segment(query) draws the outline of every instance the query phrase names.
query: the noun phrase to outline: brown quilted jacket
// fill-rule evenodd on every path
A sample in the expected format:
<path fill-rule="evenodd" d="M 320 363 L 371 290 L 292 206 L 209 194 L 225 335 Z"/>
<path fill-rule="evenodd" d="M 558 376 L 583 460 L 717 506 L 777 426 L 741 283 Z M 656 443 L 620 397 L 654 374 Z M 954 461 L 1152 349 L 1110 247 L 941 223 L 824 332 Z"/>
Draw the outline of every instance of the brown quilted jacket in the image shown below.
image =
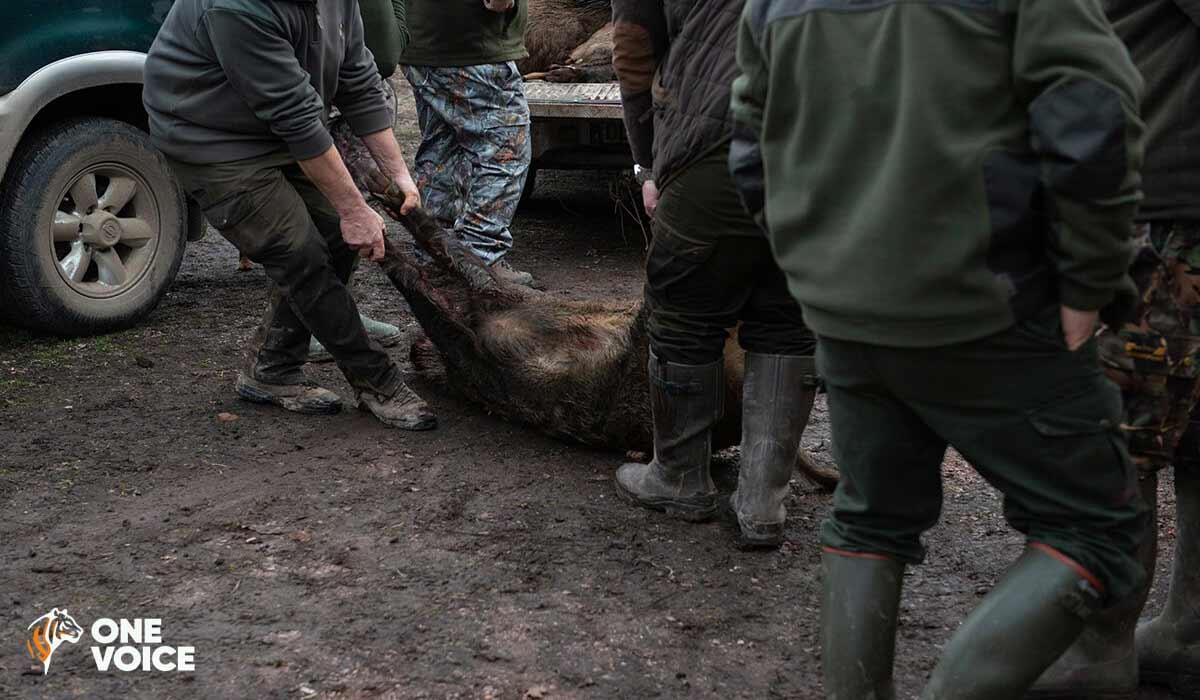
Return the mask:
<path fill-rule="evenodd" d="M 658 187 L 665 188 L 674 174 L 730 140 L 732 125 L 730 110 L 731 85 L 737 71 L 736 60 L 737 26 L 744 3 L 740 0 L 613 0 L 614 38 L 613 64 L 621 85 L 625 123 L 636 163 L 653 170 Z"/>

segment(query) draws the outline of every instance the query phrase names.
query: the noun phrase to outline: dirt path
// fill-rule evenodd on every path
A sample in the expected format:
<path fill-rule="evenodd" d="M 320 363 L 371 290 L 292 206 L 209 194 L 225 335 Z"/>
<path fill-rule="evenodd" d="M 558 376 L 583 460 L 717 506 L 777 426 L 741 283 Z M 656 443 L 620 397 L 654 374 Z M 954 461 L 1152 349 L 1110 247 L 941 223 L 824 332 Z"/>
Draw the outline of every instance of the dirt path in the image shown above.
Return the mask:
<path fill-rule="evenodd" d="M 239 402 L 232 393 L 234 371 L 267 289 L 261 271 L 237 274 L 234 249 L 214 236 L 190 247 L 180 279 L 154 316 L 135 330 L 103 338 L 59 342 L 0 327 L 0 616 L 0 698 L 516 698 L 765 697 L 820 698 L 816 528 L 829 498 L 797 481 L 789 507 L 789 544 L 775 554 L 745 554 L 734 549 L 729 524 L 687 525 L 629 508 L 615 497 L 610 478 L 622 455 L 575 448 L 485 416 L 480 410 L 418 383 L 441 417 L 441 429 L 424 435 L 391 431 L 353 410 L 333 418 L 303 418 Z M 896 666 L 902 698 L 916 694 L 950 633 L 1017 552 L 1021 542 L 1002 524 L 995 495 L 953 458 L 947 464 L 945 521 L 930 535 L 930 562 L 908 576 Z M 543 177 L 542 194 L 519 218 L 515 262 L 567 297 L 627 297 L 638 294 L 642 233 L 613 214 L 602 177 Z M 92 663 L 89 640 L 59 648 L 48 676 L 32 675 L 22 639 L 30 620 L 63 605 L 86 627 L 98 617 L 162 617 L 165 643 L 196 646 L 196 672 L 191 674 L 99 673 Z M 357 293 L 368 313 L 413 328 L 402 299 L 375 269 L 359 275 Z M 340 392 L 348 388 L 331 366 L 320 366 L 313 375 Z M 822 419 L 810 434 L 810 448 L 824 451 L 827 428 Z M 1163 552 L 1173 545 L 1174 528 L 1164 523 Z M 1160 585 L 1149 609 L 1162 606 Z"/>

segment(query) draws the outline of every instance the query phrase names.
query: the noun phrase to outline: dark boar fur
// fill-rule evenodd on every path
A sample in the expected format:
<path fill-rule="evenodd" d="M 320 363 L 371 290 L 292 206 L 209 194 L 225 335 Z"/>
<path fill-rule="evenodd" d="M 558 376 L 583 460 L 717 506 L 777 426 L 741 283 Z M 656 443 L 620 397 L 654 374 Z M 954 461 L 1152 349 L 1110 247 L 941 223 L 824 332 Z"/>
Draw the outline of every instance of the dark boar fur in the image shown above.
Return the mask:
<path fill-rule="evenodd" d="M 541 79 L 549 82 L 572 83 L 586 83 L 609 82 L 617 79 L 612 63 L 614 43 L 613 26 L 610 22 L 596 32 L 585 42 L 573 50 L 564 65 L 552 65 L 549 70 L 543 73 L 531 73 L 525 77 L 531 80 Z"/>
<path fill-rule="evenodd" d="M 553 66 L 565 64 L 575 49 L 586 42 L 611 20 L 611 2 L 607 0 L 529 0 L 528 17 L 525 39 L 529 57 L 518 62 L 518 67 L 523 74 L 542 73 L 550 70 Z"/>
<path fill-rule="evenodd" d="M 566 301 L 544 292 L 500 282 L 479 258 L 441 227 L 422 209 L 399 215 L 402 198 L 385 193 L 376 196 L 432 260 L 422 263 L 404 245 L 388 240 L 383 270 L 407 301 L 426 336 L 413 344 L 412 359 L 419 372 L 505 419 L 527 424 L 556 437 L 596 447 L 648 451 L 653 447 L 647 373 L 648 345 L 646 311 L 641 303 Z M 724 416 L 714 430 L 713 445 L 717 450 L 740 442 L 744 354 L 733 338 L 726 347 L 726 396 Z M 836 484 L 837 474 L 814 465 L 801 449 L 796 462 L 803 474 L 829 489 Z M 372 178 L 373 190 L 387 190 L 389 186 L 376 172 Z"/>

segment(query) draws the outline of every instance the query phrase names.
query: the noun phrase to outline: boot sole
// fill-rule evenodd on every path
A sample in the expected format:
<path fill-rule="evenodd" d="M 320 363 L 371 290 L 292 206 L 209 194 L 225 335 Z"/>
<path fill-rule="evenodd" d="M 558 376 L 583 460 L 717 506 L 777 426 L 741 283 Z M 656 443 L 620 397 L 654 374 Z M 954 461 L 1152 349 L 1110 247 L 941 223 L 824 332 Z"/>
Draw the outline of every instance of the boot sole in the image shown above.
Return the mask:
<path fill-rule="evenodd" d="M 653 499 L 644 499 L 624 488 L 618 480 L 614 479 L 618 494 L 624 500 L 633 505 L 659 512 L 663 512 L 669 516 L 689 522 L 698 523 L 710 521 L 715 518 L 719 511 L 719 505 L 714 495 L 712 504 L 682 502 L 678 500 L 657 498 Z"/>
<path fill-rule="evenodd" d="M 437 417 L 432 417 L 424 419 L 404 420 L 386 419 L 375 414 L 365 405 L 360 403 L 358 408 L 372 416 L 386 426 L 398 429 L 417 432 L 433 430 L 437 428 Z"/>
<path fill-rule="evenodd" d="M 317 406 L 303 404 L 293 399 L 277 396 L 248 385 L 240 384 L 235 388 L 239 397 L 252 403 L 276 405 L 290 412 L 306 415 L 333 415 L 339 413 L 343 407 L 341 403 L 328 404 Z"/>
<path fill-rule="evenodd" d="M 322 352 L 309 354 L 306 359 L 306 363 L 313 364 L 317 364 L 331 362 L 334 360 L 333 355 L 327 350 L 323 350 Z M 402 333 L 391 336 L 379 337 L 371 338 L 382 347 L 389 348 L 396 346 L 403 340 L 403 334 Z"/>
<path fill-rule="evenodd" d="M 769 550 L 778 549 L 786 539 L 783 534 L 763 536 L 748 536 L 744 531 L 740 533 L 737 543 L 738 550 L 746 551 Z"/>

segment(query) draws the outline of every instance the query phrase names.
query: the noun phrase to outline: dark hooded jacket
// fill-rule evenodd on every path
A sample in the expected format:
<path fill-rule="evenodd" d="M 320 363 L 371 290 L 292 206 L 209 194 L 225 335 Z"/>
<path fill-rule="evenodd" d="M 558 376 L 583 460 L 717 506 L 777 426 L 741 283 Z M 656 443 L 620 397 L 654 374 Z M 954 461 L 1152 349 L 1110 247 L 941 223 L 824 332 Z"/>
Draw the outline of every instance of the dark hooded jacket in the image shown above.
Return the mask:
<path fill-rule="evenodd" d="M 179 161 L 196 164 L 225 162 L 260 156 L 286 147 L 298 161 L 321 155 L 334 144 L 325 124 L 331 107 L 336 105 L 355 133 L 363 136 L 392 127 L 378 68 L 366 45 L 357 0 L 176 0 L 150 50 L 145 69 L 144 100 L 153 141 L 165 154 Z"/>
<path fill-rule="evenodd" d="M 1139 210 L 1139 220 L 1200 222 L 1200 0 L 1105 0 L 1105 9 L 1117 32 L 1127 45 L 1134 61 L 1146 82 L 1146 91 L 1141 113 L 1147 124 L 1146 160 L 1143 170 L 1145 198 Z"/>
<path fill-rule="evenodd" d="M 673 175 L 730 140 L 732 123 L 729 106 L 731 86 L 738 70 L 735 57 L 738 22 L 744 2 L 740 0 L 665 0 L 659 3 L 636 0 L 613 0 L 614 37 L 613 65 L 621 85 L 625 124 L 636 163 L 651 169 L 660 188 L 668 186 Z"/>

